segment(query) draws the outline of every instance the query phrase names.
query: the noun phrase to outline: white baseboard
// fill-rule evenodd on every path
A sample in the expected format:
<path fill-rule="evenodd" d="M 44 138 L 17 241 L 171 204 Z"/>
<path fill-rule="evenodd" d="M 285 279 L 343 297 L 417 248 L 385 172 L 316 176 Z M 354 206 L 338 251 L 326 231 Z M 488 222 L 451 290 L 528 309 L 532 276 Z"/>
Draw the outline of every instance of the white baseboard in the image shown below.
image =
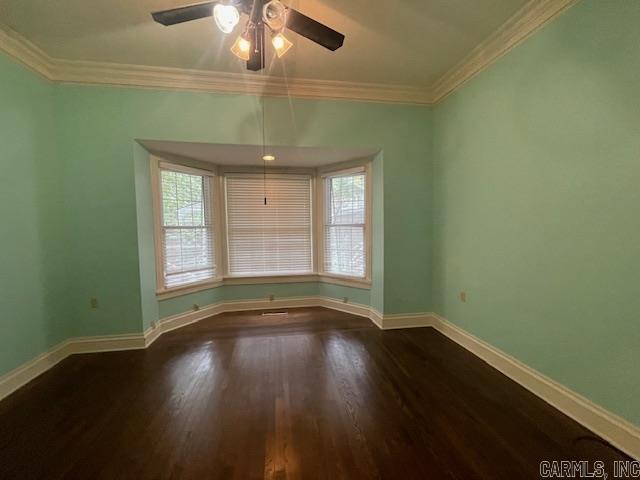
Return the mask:
<path fill-rule="evenodd" d="M 434 314 L 434 325 L 437 330 L 483 360 L 551 405 L 595 433 L 632 457 L 640 460 L 640 428 L 597 405 L 580 395 L 528 366 L 511 356 L 490 345 L 443 318 Z"/>
<path fill-rule="evenodd" d="M 433 313 L 418 313 L 416 314 L 387 314 L 382 316 L 382 329 L 386 330 L 395 329 L 403 329 L 414 328 L 431 327 L 435 327 L 435 318 Z"/>
<path fill-rule="evenodd" d="M 384 329 L 383 326 L 383 319 L 384 315 L 372 307 L 371 306 L 368 317 L 379 329 Z"/>
<path fill-rule="evenodd" d="M 139 334 L 111 335 L 96 337 L 77 337 L 70 340 L 70 354 L 97 353 L 101 352 L 129 350 L 142 349 L 146 347 L 145 338 L 144 333 Z"/>

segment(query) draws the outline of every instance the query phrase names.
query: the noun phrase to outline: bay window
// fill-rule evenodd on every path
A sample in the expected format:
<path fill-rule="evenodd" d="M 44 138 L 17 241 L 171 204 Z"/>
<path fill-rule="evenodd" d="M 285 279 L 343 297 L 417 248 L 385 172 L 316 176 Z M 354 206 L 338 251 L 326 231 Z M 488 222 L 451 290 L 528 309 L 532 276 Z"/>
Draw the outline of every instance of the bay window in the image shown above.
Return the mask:
<path fill-rule="evenodd" d="M 343 170 L 311 169 L 271 169 L 266 173 L 255 168 L 233 170 L 229 167 L 192 168 L 152 157 L 152 170 L 156 233 L 156 265 L 158 294 L 166 298 L 223 284 L 316 281 L 366 288 L 370 285 L 371 245 L 369 163 Z"/>

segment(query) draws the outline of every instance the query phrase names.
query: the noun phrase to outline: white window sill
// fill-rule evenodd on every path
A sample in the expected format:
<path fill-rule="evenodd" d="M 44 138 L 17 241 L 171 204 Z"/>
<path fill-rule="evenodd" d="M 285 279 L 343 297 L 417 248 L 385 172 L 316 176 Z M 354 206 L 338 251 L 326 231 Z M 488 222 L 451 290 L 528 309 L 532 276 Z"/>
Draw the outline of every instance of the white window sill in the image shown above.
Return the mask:
<path fill-rule="evenodd" d="M 204 282 L 177 287 L 170 289 L 158 290 L 156 294 L 157 300 L 164 300 L 219 287 L 225 285 L 246 285 L 265 284 L 288 283 L 299 283 L 316 282 L 333 284 L 363 289 L 371 289 L 371 280 L 356 278 L 324 274 L 310 273 L 312 274 L 288 275 L 264 276 L 230 276 L 211 280 Z"/>
<path fill-rule="evenodd" d="M 279 275 L 261 276 L 230 276 L 224 277 L 223 284 L 230 285 L 268 284 L 281 283 L 295 283 L 314 282 L 318 281 L 318 275 L 314 273 L 310 273 L 306 274 Z"/>
<path fill-rule="evenodd" d="M 371 289 L 371 280 L 364 278 L 358 278 L 322 273 L 318 275 L 320 282 L 333 284 L 357 288 L 364 289 Z"/>
<path fill-rule="evenodd" d="M 172 298 L 218 287 L 224 284 L 222 277 L 201 282 L 167 289 L 160 289 L 156 291 L 156 296 L 158 300 L 162 300 Z"/>

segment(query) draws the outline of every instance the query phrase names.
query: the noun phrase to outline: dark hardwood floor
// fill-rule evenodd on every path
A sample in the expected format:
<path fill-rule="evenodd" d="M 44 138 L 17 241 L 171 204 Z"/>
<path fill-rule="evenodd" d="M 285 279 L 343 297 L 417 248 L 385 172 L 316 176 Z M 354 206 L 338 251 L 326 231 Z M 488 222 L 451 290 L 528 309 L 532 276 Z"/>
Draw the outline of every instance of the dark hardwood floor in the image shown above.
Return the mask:
<path fill-rule="evenodd" d="M 0 403 L 0 479 L 17 479 L 298 479 L 538 479 L 541 460 L 604 460 L 609 468 L 613 460 L 626 458 L 600 442 L 583 428 L 431 328 L 381 332 L 366 319 L 323 309 L 295 309 L 282 318 L 251 313 L 225 314 L 164 335 L 147 350 L 72 356 Z"/>

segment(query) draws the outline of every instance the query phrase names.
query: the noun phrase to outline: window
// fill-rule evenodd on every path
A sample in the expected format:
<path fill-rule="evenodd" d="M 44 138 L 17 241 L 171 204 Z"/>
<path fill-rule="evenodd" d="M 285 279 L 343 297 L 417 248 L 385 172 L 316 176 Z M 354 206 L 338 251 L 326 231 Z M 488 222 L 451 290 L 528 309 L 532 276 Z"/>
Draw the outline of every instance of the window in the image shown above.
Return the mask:
<path fill-rule="evenodd" d="M 362 168 L 330 174 L 324 178 L 324 229 L 323 233 L 324 253 L 324 273 L 348 277 L 363 278 L 367 277 L 367 252 L 366 229 L 367 211 L 366 170 Z"/>
<path fill-rule="evenodd" d="M 371 210 L 370 165 L 366 164 L 343 170 L 274 168 L 266 173 L 261 168 L 211 165 L 202 162 L 199 168 L 173 163 L 152 155 L 153 199 L 154 204 L 157 286 L 158 298 L 169 298 L 225 284 L 279 283 L 284 282 L 326 282 L 369 289 L 371 266 Z"/>
<path fill-rule="evenodd" d="M 251 174 L 229 174 L 225 176 L 227 228 L 227 250 L 229 274 L 233 276 L 288 275 L 313 273 L 311 195 L 311 176 L 286 174 L 266 176 Z M 267 200 L 265 206 L 265 192 Z"/>
<path fill-rule="evenodd" d="M 159 173 L 160 193 L 160 235 L 162 262 L 162 288 L 167 289 L 205 281 L 216 277 L 216 267 L 214 245 L 212 198 L 212 183 L 210 175 L 186 168 L 161 164 Z"/>

